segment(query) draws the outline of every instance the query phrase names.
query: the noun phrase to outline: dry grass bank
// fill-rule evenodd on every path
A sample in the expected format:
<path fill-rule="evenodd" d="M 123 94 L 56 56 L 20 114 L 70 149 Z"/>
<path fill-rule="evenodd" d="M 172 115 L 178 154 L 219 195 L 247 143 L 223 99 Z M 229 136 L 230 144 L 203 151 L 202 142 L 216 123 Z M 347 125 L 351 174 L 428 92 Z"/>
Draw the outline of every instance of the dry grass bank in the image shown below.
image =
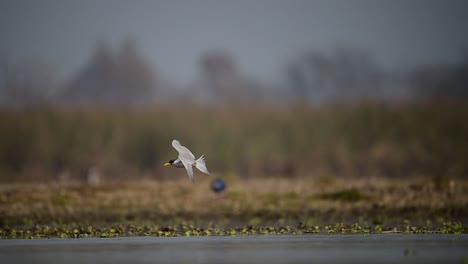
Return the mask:
<path fill-rule="evenodd" d="M 177 180 L 126 182 L 93 186 L 79 184 L 68 185 L 50 184 L 4 184 L 0 186 L 0 216 L 2 226 L 72 223 L 88 224 L 145 222 L 155 224 L 175 224 L 186 221 L 203 226 L 211 224 L 232 226 L 242 224 L 251 224 L 256 225 L 282 223 L 296 224 L 300 223 L 319 224 L 339 222 L 356 222 L 372 224 L 387 225 L 409 221 L 420 223 L 447 221 L 460 221 L 466 223 L 468 215 L 468 182 L 464 180 L 456 180 L 439 187 L 426 179 L 398 180 L 391 180 L 383 178 L 357 179 L 342 179 L 327 177 L 312 179 L 282 179 L 274 178 L 242 179 L 231 177 L 226 177 L 227 189 L 223 195 L 216 195 L 209 190 L 210 177 L 199 176 L 195 185 L 182 175 L 183 179 Z"/>

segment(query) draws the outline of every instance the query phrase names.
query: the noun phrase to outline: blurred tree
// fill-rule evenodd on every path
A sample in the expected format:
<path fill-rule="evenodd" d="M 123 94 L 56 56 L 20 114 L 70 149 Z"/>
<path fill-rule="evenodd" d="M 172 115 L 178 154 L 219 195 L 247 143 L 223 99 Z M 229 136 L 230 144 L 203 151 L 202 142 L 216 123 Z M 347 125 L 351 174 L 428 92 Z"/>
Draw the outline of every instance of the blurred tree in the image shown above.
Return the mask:
<path fill-rule="evenodd" d="M 81 70 L 65 89 L 63 95 L 63 99 L 67 102 L 79 103 L 84 102 L 94 102 L 113 100 L 112 90 L 114 89 L 116 80 L 116 63 L 114 60 L 113 55 L 107 43 L 100 41 L 98 44 L 90 62 Z"/>
<path fill-rule="evenodd" d="M 233 57 L 228 52 L 220 50 L 215 50 L 205 53 L 200 60 L 200 66 L 202 70 L 202 83 L 196 90 L 197 96 L 202 99 L 201 101 L 207 101 L 236 103 L 257 102 L 263 96 L 262 89 L 262 85 L 254 80 L 246 77 L 245 75 L 241 74 Z"/>
<path fill-rule="evenodd" d="M 302 103 L 304 103 L 304 102 L 308 96 L 309 92 L 309 90 L 306 78 L 306 74 L 304 71 L 304 65 L 302 65 L 298 62 L 299 63 L 292 63 L 288 65 L 287 72 L 289 78 L 292 86 L 292 92 L 295 98 L 294 99 Z"/>
<path fill-rule="evenodd" d="M 238 70 L 233 58 L 230 54 L 224 51 L 220 51 L 216 50 L 217 51 L 211 51 L 205 54 L 201 59 L 202 67 L 206 75 L 210 80 L 215 81 L 222 79 L 231 77 L 237 75 Z"/>
<path fill-rule="evenodd" d="M 151 102 L 153 97 L 153 90 L 155 87 L 155 81 L 152 70 L 140 54 L 136 45 L 132 40 L 128 40 L 122 46 L 119 53 L 115 54 L 105 42 L 98 43 L 97 47 L 90 61 L 65 88 L 61 97 L 68 103 L 89 104 L 103 104 L 109 106 L 133 106 L 138 104 Z"/>
<path fill-rule="evenodd" d="M 353 48 L 339 48 L 328 54 L 315 51 L 310 51 L 303 54 L 298 58 L 289 63 L 287 69 L 287 73 L 293 95 L 296 99 L 306 101 L 311 100 L 317 102 L 332 100 L 352 100 L 370 97 L 377 96 L 381 93 L 381 87 L 384 74 L 371 55 L 364 51 Z"/>
<path fill-rule="evenodd" d="M 413 93 L 413 97 L 417 99 L 427 99 L 431 100 L 435 99 L 454 100 L 466 100 L 468 97 L 468 53 L 460 63 L 449 65 L 447 64 L 431 65 L 419 67 L 408 73 L 408 81 Z"/>
<path fill-rule="evenodd" d="M 117 71 L 123 74 L 118 87 L 122 90 L 118 92 L 122 98 L 119 98 L 119 101 L 125 101 L 127 97 L 133 103 L 145 102 L 153 96 L 153 89 L 155 85 L 155 81 L 153 77 L 153 71 L 140 54 L 136 44 L 133 40 L 129 39 L 123 44 L 118 57 L 118 67 L 120 67 Z"/>
<path fill-rule="evenodd" d="M 200 63 L 202 68 L 203 74 L 209 93 L 213 96 L 215 100 L 230 98 L 233 99 L 233 97 L 237 91 L 239 83 L 238 70 L 233 58 L 230 54 L 224 51 L 215 50 L 208 52 L 202 56 Z"/>
<path fill-rule="evenodd" d="M 0 104 L 5 106 L 18 108 L 41 105 L 47 103 L 56 86 L 56 82 L 53 76 L 53 70 L 48 64 L 36 59 L 30 59 L 19 62 L 12 62 L 5 57 L 3 57 L 0 62 Z"/>

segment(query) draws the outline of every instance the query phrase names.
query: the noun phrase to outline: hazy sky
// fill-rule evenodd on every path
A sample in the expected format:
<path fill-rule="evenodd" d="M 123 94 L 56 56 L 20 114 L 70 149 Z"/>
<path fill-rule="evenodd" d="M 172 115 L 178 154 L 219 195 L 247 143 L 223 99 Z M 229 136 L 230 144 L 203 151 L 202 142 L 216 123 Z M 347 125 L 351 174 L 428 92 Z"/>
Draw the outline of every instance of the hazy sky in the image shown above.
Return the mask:
<path fill-rule="evenodd" d="M 468 45 L 468 1 L 393 0 L 389 1 L 370 0 L 366 1 L 348 0 L 333 1 L 327 0 L 316 1 L 284 0 L 189 0 L 185 1 L 75 0 L 29 0 L 0 0 L 0 55 L 13 59 L 39 58 L 53 64 L 65 75 L 74 72 L 88 60 L 98 40 L 107 40 L 116 47 L 125 39 L 131 37 L 135 39 L 150 63 L 165 76 L 180 83 L 185 83 L 195 78 L 198 72 L 198 58 L 203 52 L 213 49 L 226 49 L 235 56 L 242 71 L 263 79 L 279 78 L 286 60 L 299 52 L 308 49 L 330 49 L 337 46 L 351 45 L 370 50 L 382 64 L 391 67 L 403 67 L 417 64 L 456 61 Z"/>

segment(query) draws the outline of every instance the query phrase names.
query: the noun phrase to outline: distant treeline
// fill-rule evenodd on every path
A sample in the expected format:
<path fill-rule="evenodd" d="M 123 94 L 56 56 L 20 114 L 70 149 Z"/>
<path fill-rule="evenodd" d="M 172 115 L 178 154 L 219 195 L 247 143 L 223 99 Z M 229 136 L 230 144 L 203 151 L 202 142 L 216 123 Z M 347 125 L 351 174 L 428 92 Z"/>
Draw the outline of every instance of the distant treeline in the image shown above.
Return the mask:
<path fill-rule="evenodd" d="M 104 41 L 99 43 L 87 62 L 80 70 L 63 80 L 56 80 L 58 69 L 39 61 L 29 61 L 19 62 L 0 56 L 0 106 L 19 108 L 42 105 L 52 105 L 64 107 L 87 106 L 104 106 L 109 107 L 122 106 L 131 108 L 152 105 L 160 105 L 169 102 L 185 102 L 205 104 L 300 103 L 355 102 L 373 100 L 392 102 L 434 100 L 466 101 L 468 97 L 468 55 L 461 56 L 458 62 L 450 64 L 425 65 L 399 71 L 384 68 L 369 51 L 353 47 L 343 47 L 330 50 L 307 50 L 288 60 L 276 81 L 260 81 L 239 67 L 234 56 L 225 50 L 211 50 L 201 55 L 198 63 L 199 75 L 186 86 L 175 85 L 178 80 L 169 80 L 147 62 L 134 41 L 128 39 L 119 49 L 114 49 Z"/>
<path fill-rule="evenodd" d="M 460 103 L 376 104 L 363 104 L 308 106 L 300 104 L 292 106 L 208 106 L 164 107 L 126 111 L 91 108 L 77 110 L 50 108 L 19 110 L 1 110 L 0 115 L 0 181 L 30 180 L 39 181 L 50 180 L 71 181 L 76 180 L 83 181 L 139 179 L 143 177 L 158 178 L 170 178 L 179 172 L 175 169 L 161 167 L 165 162 L 176 157 L 177 153 L 171 146 L 171 139 L 178 139 L 198 156 L 205 154 L 208 167 L 215 175 L 230 175 L 244 177 L 275 176 L 282 177 L 346 176 L 431 177 L 468 177 L 468 105 Z"/>

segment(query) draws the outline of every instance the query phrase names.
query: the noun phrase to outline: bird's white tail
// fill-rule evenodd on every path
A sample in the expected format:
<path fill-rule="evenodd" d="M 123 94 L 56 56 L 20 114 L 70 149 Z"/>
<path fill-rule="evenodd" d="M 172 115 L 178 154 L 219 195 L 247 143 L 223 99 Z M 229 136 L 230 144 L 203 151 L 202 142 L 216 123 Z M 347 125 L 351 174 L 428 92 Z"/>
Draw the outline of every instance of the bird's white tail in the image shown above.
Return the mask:
<path fill-rule="evenodd" d="M 195 163 L 195 167 L 200 171 L 207 174 L 210 174 L 206 166 L 204 156 L 203 154 L 199 159 L 197 159 Z"/>

